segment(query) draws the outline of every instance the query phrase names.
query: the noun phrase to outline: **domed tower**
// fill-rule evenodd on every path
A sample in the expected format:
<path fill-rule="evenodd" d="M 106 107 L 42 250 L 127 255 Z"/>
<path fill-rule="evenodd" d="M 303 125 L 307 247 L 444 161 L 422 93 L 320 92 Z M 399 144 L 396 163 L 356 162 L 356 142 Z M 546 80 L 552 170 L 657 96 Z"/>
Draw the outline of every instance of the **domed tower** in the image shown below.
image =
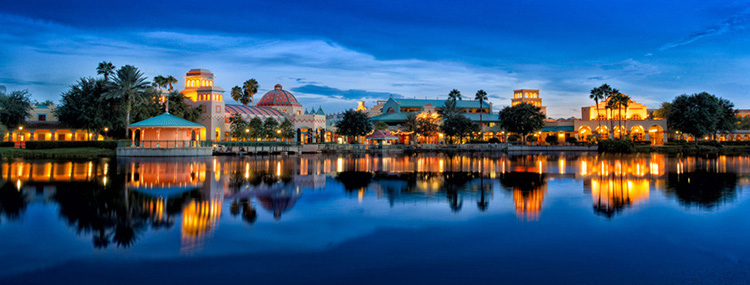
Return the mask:
<path fill-rule="evenodd" d="M 277 109 L 287 114 L 291 117 L 295 115 L 301 115 L 303 112 L 303 107 L 297 100 L 292 93 L 289 92 L 282 89 L 282 84 L 276 84 L 272 90 L 263 95 L 256 105 L 260 107 L 272 107 Z"/>
<path fill-rule="evenodd" d="M 221 140 L 227 130 L 225 127 L 225 104 L 223 100 L 224 89 L 214 85 L 214 75 L 208 69 L 192 69 L 185 75 L 185 89 L 180 92 L 188 99 L 193 107 L 200 105 L 204 105 L 204 112 L 199 123 L 205 126 L 207 134 L 201 134 L 201 138 L 206 138 L 212 140 Z"/>

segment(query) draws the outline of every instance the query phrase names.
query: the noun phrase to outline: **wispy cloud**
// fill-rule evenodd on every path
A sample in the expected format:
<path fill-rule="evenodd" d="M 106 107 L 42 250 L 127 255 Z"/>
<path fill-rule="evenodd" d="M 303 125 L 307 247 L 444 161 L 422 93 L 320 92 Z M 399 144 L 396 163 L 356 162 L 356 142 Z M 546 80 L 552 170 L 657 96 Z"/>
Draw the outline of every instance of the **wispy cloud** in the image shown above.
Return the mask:
<path fill-rule="evenodd" d="M 391 95 L 397 96 L 401 96 L 400 94 L 396 94 L 384 92 L 372 92 L 364 90 L 354 89 L 343 90 L 326 86 L 322 86 L 310 84 L 291 88 L 291 91 L 317 95 L 332 96 L 344 99 L 362 100 L 367 99 L 380 99 L 387 98 Z"/>
<path fill-rule="evenodd" d="M 690 35 L 686 38 L 679 41 L 665 44 L 658 50 L 663 51 L 686 45 L 707 37 L 721 35 L 734 30 L 740 30 L 745 28 L 744 25 L 748 16 L 750 16 L 750 8 L 746 8 L 740 12 L 733 15 L 717 25 L 709 27 L 701 31 L 696 32 Z M 649 57 L 651 54 L 647 54 Z"/>

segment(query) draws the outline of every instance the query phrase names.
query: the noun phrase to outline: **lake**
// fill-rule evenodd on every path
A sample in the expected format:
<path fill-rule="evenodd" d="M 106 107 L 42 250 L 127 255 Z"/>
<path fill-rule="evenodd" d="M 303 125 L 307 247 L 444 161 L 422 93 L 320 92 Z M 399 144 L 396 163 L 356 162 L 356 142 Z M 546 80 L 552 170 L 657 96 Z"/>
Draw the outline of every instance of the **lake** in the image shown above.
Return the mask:
<path fill-rule="evenodd" d="M 1 160 L 0 186 L 0 283 L 104 283 L 108 284 L 200 282 L 285 283 L 528 283 L 746 283 L 750 278 L 750 203 L 746 190 L 750 181 L 750 156 L 672 157 L 661 155 L 603 155 L 591 153 L 558 155 L 465 154 L 461 155 L 424 154 L 408 156 L 346 155 L 259 156 L 249 157 L 106 159 L 77 161 Z"/>

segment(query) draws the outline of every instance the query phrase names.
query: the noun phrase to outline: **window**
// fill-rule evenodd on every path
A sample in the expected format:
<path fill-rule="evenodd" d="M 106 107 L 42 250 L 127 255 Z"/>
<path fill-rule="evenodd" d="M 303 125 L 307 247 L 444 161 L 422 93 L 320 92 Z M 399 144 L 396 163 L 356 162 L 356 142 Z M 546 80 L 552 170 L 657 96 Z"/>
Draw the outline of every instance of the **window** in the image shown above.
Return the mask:
<path fill-rule="evenodd" d="M 216 106 L 216 113 L 220 113 L 221 111 L 221 106 Z"/>
<path fill-rule="evenodd" d="M 38 114 L 38 121 L 46 121 L 46 114 Z"/>

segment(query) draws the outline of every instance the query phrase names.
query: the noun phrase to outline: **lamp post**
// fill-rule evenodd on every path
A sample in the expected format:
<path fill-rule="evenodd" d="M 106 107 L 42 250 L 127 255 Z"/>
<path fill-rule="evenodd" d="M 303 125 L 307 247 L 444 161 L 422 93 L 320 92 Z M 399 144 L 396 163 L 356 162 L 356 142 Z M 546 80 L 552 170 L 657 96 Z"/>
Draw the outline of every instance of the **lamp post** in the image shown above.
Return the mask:
<path fill-rule="evenodd" d="M 249 128 L 247 128 L 245 129 L 246 137 L 245 139 L 247 140 L 248 138 L 247 139 L 247 134 L 249 134 Z"/>
<path fill-rule="evenodd" d="M 104 127 L 105 139 L 107 138 L 107 133 L 109 129 L 107 128 L 109 127 Z"/>
<path fill-rule="evenodd" d="M 279 137 L 280 139 L 281 131 L 280 129 L 277 129 L 276 134 L 277 132 L 277 137 Z"/>

